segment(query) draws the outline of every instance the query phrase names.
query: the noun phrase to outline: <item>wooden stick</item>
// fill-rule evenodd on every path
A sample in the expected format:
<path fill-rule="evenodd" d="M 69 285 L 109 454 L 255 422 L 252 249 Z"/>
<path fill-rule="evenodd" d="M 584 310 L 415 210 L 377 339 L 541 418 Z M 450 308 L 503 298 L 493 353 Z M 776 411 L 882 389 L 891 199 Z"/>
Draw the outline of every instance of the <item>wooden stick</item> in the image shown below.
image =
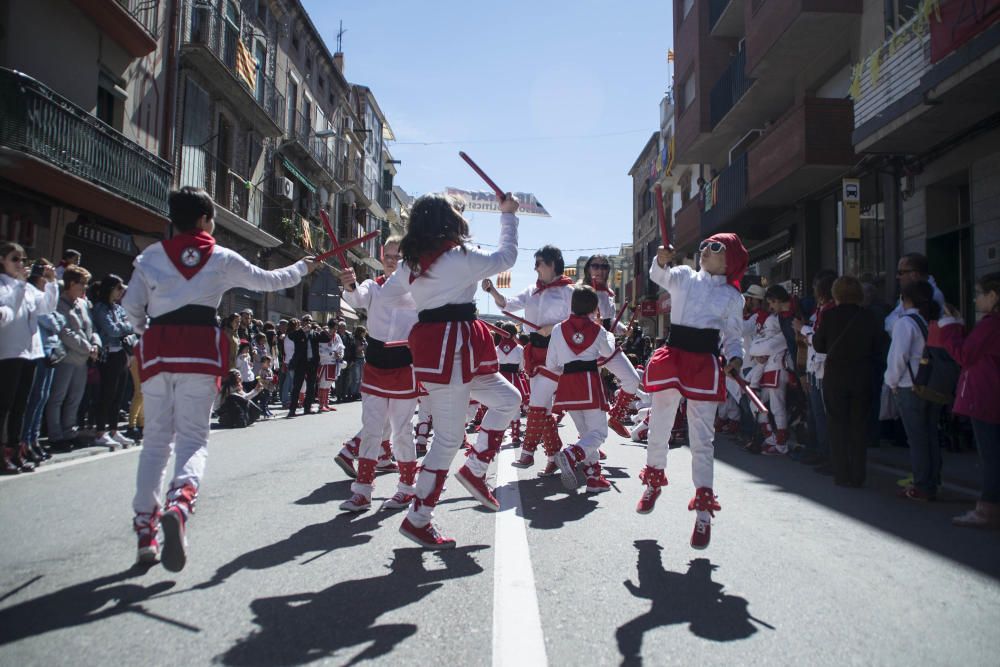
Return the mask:
<path fill-rule="evenodd" d="M 464 152 L 460 151 L 459 154 L 462 159 L 467 162 L 472 169 L 483 179 L 501 200 L 505 197 L 505 193 L 469 156 Z"/>
<path fill-rule="evenodd" d="M 316 257 L 315 261 L 319 262 L 335 256 L 343 269 L 348 269 L 349 265 L 346 259 L 346 250 L 352 247 L 360 245 L 365 242 L 380 235 L 381 231 L 373 231 L 363 236 L 341 245 L 337 245 L 334 238 L 334 247 L 330 250 Z"/>
<path fill-rule="evenodd" d="M 493 332 L 501 336 L 501 337 L 509 339 L 514 337 L 510 333 L 490 323 L 483 320 L 480 320 Z"/>
<path fill-rule="evenodd" d="M 616 318 L 612 323 L 609 331 L 613 334 L 615 333 L 617 326 L 625 311 L 629 305 L 626 301 L 622 306 L 617 314 Z"/>
<path fill-rule="evenodd" d="M 408 340 L 400 340 L 398 341 L 392 341 L 384 343 L 383 347 L 387 348 L 391 348 L 408 347 L 409 345 Z"/>
<path fill-rule="evenodd" d="M 768 409 L 757 395 L 749 386 L 747 382 L 734 371 L 729 374 L 737 383 L 748 398 L 757 408 L 762 414 L 770 414 Z"/>
<path fill-rule="evenodd" d="M 502 310 L 501 313 L 514 320 L 533 328 L 537 330 L 542 328 L 537 325 L 513 314 L 508 311 Z"/>
<path fill-rule="evenodd" d="M 661 186 L 659 184 L 655 186 L 655 192 L 657 208 L 657 213 L 663 248 L 670 248 L 670 240 L 663 199 L 663 194 Z"/>

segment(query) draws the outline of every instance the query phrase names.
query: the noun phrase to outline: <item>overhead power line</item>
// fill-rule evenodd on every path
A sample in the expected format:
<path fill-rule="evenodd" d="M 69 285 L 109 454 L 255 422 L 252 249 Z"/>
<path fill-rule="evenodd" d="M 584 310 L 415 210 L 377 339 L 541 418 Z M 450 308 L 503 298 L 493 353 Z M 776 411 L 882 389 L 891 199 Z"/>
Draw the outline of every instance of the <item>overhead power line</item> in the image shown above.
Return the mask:
<path fill-rule="evenodd" d="M 649 128 L 606 133 L 578 135 L 531 136 L 488 139 L 447 140 L 435 141 L 394 141 L 393 146 L 408 145 L 418 145 L 422 146 L 443 145 L 497 144 L 527 142 L 570 140 L 603 138 L 650 132 Z"/>

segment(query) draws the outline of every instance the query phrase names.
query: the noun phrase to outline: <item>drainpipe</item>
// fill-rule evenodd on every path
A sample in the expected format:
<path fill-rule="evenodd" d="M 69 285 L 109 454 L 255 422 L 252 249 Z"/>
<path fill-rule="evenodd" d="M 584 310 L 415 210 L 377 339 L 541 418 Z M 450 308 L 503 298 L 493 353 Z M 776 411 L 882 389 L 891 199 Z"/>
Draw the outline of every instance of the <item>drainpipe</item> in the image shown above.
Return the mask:
<path fill-rule="evenodd" d="M 178 26 L 179 4 L 181 0 L 170 0 L 166 66 L 164 131 L 159 153 L 161 158 L 173 164 L 172 160 L 176 110 L 176 90 L 179 73 L 177 65 L 178 41 Z"/>

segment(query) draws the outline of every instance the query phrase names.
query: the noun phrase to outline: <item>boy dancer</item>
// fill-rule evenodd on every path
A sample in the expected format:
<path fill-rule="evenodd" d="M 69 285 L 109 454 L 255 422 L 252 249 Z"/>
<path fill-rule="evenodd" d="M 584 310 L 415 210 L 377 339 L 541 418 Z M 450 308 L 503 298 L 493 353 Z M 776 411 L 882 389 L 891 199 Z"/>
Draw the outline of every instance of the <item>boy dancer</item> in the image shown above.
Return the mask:
<path fill-rule="evenodd" d="M 411 353 L 408 347 L 386 347 L 385 343 L 406 340 L 418 318 L 413 298 L 406 291 L 388 292 L 383 287 L 396 270 L 400 258 L 398 237 L 389 237 L 382 250 L 383 275 L 358 285 L 353 269 L 344 270 L 339 277 L 345 288 L 343 299 L 355 309 L 365 308 L 368 316 L 368 344 L 361 385 L 362 401 L 362 432 L 355 480 L 352 484 L 352 497 L 340 505 L 341 510 L 360 512 L 370 509 L 375 473 L 381 448 L 389 449 L 382 432 L 388 422 L 399 472 L 398 491 L 382 504 L 382 509 L 404 509 L 413 498 L 417 464 L 412 423 L 418 392 Z"/>
<path fill-rule="evenodd" d="M 510 338 L 502 338 L 498 341 L 497 345 L 500 374 L 518 390 L 523 404 L 527 393 L 527 382 L 523 373 L 524 361 L 524 351 L 517 339 L 517 328 L 512 322 L 504 322 L 498 326 L 511 335 Z M 519 413 L 510 423 L 511 431 L 511 443 L 520 445 L 522 440 L 520 417 Z"/>
<path fill-rule="evenodd" d="M 138 465 L 134 505 L 139 563 L 154 563 L 159 554 L 157 527 L 161 525 L 164 537 L 162 562 L 169 571 L 180 571 L 186 563 L 186 523 L 192 513 L 206 462 L 211 410 L 217 393 L 217 379 L 228 373 L 226 337 L 220 335 L 216 312 L 224 292 L 236 286 L 262 292 L 290 288 L 317 267 L 310 257 L 282 269 L 267 271 L 253 265 L 235 252 L 217 245 L 214 238 L 214 205 L 209 195 L 201 188 L 185 187 L 169 195 L 170 217 L 176 233 L 172 238 L 149 246 L 134 262 L 135 270 L 122 303 L 136 332 L 143 334 L 137 349 L 145 412 L 145 439 Z M 172 450 L 176 450 L 175 470 L 161 515 L 163 477 Z"/>
<path fill-rule="evenodd" d="M 334 411 L 337 409 L 329 407 L 330 390 L 335 386 L 339 367 L 344 355 L 345 348 L 342 340 L 336 332 L 336 320 L 329 319 L 326 328 L 319 333 L 319 346 L 320 364 L 318 374 L 318 389 L 319 411 L 324 412 Z"/>
<path fill-rule="evenodd" d="M 535 393 L 547 379 L 538 376 L 538 369 L 544 366 L 552 328 L 570 315 L 570 304 L 573 291 L 573 281 L 564 274 L 564 261 L 561 251 L 554 246 L 546 245 L 535 252 L 535 268 L 538 278 L 535 286 L 527 288 L 515 297 L 507 299 L 496 290 L 491 280 L 483 280 L 482 288 L 492 295 L 497 307 L 510 311 L 523 310 L 525 319 L 541 328 L 529 332 L 530 342 L 524 349 L 524 363 L 530 387 L 529 407 L 521 455 L 512 465 L 519 468 L 531 468 L 534 464 L 534 453 L 541 443 L 548 458 L 547 466 L 538 476 L 554 476 L 559 472 L 553 458 L 562 446 L 555 419 L 551 413 L 551 391 Z"/>
<path fill-rule="evenodd" d="M 578 463 L 585 463 L 586 489 L 588 493 L 601 493 L 610 489 L 610 484 L 602 474 L 599 459 L 599 448 L 607 438 L 608 425 L 605 413 L 608 407 L 598 367 L 598 359 L 608 357 L 615 352 L 614 337 L 594 319 L 598 312 L 598 297 L 590 286 L 577 286 L 572 295 L 572 316 L 554 327 L 545 365 L 540 374 L 558 383 L 552 409 L 567 411 L 573 420 L 580 437 L 577 443 L 561 450 L 555 457 L 564 487 L 569 491 L 578 487 L 575 470 Z M 634 395 L 640 379 L 630 363 L 631 374 L 619 378 L 623 391 Z"/>
<path fill-rule="evenodd" d="M 772 431 L 769 414 L 758 412 L 757 419 L 765 444 L 761 453 L 768 455 L 785 455 L 788 450 L 788 417 L 786 407 L 786 394 L 791 366 L 787 341 L 781 327 L 780 317 L 790 300 L 789 294 L 783 287 L 777 285 L 767 288 L 766 298 L 770 314 L 751 343 L 748 354 L 756 364 L 752 385 L 761 387 L 770 412 L 774 418 L 776 430 Z"/>
<path fill-rule="evenodd" d="M 711 518 L 720 508 L 713 491 L 714 421 L 718 403 L 726 399 L 725 375 L 741 368 L 743 353 L 743 300 L 739 284 L 748 266 L 748 254 L 737 234 L 719 233 L 700 243 L 701 269 L 697 272 L 687 266 L 667 267 L 674 255 L 673 249 L 660 247 L 649 271 L 652 280 L 669 291 L 672 305 L 670 333 L 665 345 L 655 352 L 646 368 L 644 379 L 645 391 L 652 393 L 652 406 L 648 437 L 647 464 L 639 477 L 646 487 L 635 511 L 644 514 L 651 512 L 663 486 L 667 484 L 665 470 L 670 432 L 682 398 L 686 398 L 693 477 L 696 493 L 688 507 L 698 512 L 690 545 L 703 550 L 710 542 Z M 728 361 L 723 368 L 718 355 L 721 349 Z"/>

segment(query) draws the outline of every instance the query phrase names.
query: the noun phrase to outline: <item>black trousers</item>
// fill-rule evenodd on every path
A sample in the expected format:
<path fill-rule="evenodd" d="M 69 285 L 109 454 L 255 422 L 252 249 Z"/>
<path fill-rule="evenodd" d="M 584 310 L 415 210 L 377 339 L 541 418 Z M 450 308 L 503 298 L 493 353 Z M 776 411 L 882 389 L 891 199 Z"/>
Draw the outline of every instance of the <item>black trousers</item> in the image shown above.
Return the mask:
<path fill-rule="evenodd" d="M 108 353 L 105 360 L 99 366 L 100 380 L 100 405 L 98 413 L 96 428 L 99 431 L 112 431 L 117 430 L 122 391 L 127 377 L 127 368 L 128 354 L 123 350 Z"/>
<path fill-rule="evenodd" d="M 308 362 L 304 365 L 297 366 L 293 371 L 293 375 L 292 394 L 290 398 L 290 411 L 294 412 L 298 406 L 298 398 L 302 390 L 303 382 L 306 386 L 305 401 L 303 406 L 304 410 L 308 411 L 316 396 L 317 381 L 318 373 L 318 358 Z"/>
<path fill-rule="evenodd" d="M 0 427 L 6 421 L 6 435 L 5 444 L 12 447 L 17 446 L 21 435 L 23 420 L 33 381 L 36 365 L 34 360 L 16 358 L 0 360 L 0 391 Z"/>
<path fill-rule="evenodd" d="M 831 373 L 828 365 L 823 382 L 824 401 L 827 409 L 827 422 L 829 430 L 830 459 L 835 481 L 844 484 L 862 485 L 866 476 L 867 434 L 873 398 L 868 371 L 848 374 Z"/>

